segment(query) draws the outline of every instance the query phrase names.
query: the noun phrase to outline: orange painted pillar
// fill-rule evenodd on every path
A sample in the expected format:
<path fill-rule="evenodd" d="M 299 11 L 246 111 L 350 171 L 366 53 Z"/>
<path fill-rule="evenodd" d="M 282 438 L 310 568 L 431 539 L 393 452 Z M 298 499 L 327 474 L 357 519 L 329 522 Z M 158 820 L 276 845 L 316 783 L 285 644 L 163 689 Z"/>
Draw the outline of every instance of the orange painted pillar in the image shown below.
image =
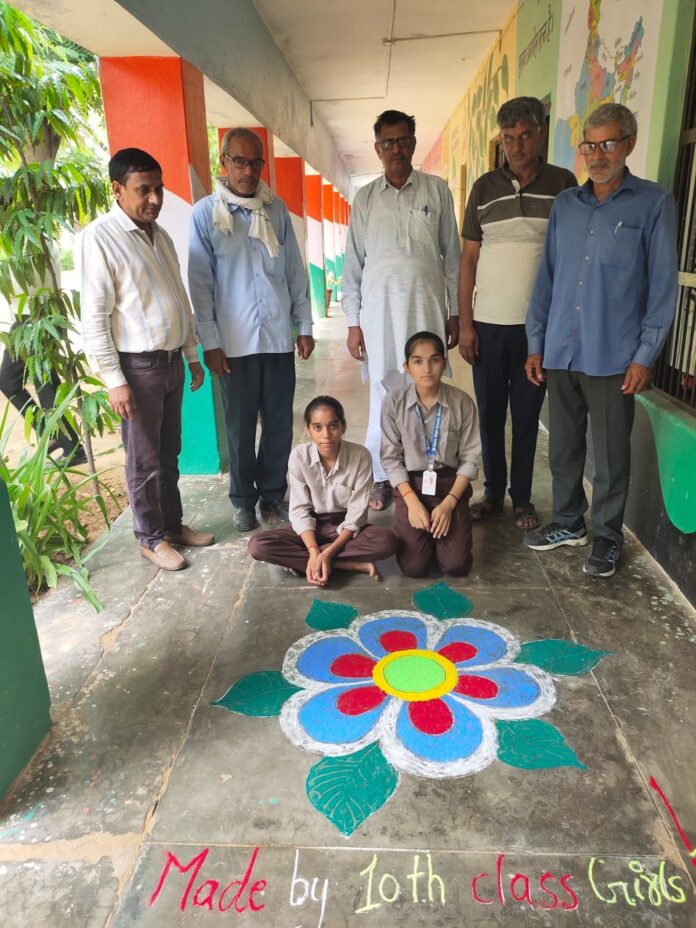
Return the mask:
<path fill-rule="evenodd" d="M 145 150 L 161 164 L 165 189 L 164 204 L 158 221 L 174 239 L 185 285 L 187 280 L 189 222 L 193 203 L 211 192 L 211 185 L 203 75 L 189 63 L 177 57 L 105 57 L 100 59 L 100 75 L 109 148 L 112 154 L 121 148 L 134 147 Z M 217 473 L 226 466 L 226 442 L 223 425 L 216 418 L 213 379 L 207 375 L 203 385 L 195 394 L 185 389 L 183 406 L 182 451 L 179 461 L 180 471 L 185 474 Z"/>
<path fill-rule="evenodd" d="M 324 252 L 322 232 L 322 180 L 319 174 L 306 174 L 305 179 L 307 214 L 307 249 L 311 304 L 315 318 L 322 318 L 326 316 L 326 282 L 324 264 Z"/>
<path fill-rule="evenodd" d="M 307 266 L 306 245 L 306 194 L 303 158 L 298 157 L 279 157 L 274 159 L 275 163 L 276 183 L 276 193 L 287 205 L 295 234 L 305 266 Z"/>
<path fill-rule="evenodd" d="M 259 136 L 263 145 L 265 164 L 261 174 L 261 178 L 269 187 L 273 192 L 277 192 L 276 185 L 276 173 L 273 138 L 273 134 L 264 127 L 252 126 L 244 127 L 249 129 Z M 220 148 L 223 136 L 229 128 L 218 128 L 218 147 Z"/>

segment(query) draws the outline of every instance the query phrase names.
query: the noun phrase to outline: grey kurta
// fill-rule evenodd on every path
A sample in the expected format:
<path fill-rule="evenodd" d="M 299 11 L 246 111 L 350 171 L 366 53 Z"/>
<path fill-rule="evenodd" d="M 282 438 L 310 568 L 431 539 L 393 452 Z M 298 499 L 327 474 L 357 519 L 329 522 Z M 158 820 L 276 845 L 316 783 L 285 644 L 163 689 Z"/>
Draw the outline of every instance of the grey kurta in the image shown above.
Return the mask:
<path fill-rule="evenodd" d="M 397 190 L 388 183 L 384 175 L 358 191 L 352 209 L 345 250 L 342 305 L 349 326 L 361 325 L 368 356 L 369 377 L 372 382 L 383 380 L 390 372 L 402 370 L 404 346 L 408 338 L 417 331 L 430 330 L 444 338 L 447 316 L 457 316 L 457 288 L 460 247 L 452 196 L 446 183 L 440 178 L 413 170 L 403 188 Z"/>

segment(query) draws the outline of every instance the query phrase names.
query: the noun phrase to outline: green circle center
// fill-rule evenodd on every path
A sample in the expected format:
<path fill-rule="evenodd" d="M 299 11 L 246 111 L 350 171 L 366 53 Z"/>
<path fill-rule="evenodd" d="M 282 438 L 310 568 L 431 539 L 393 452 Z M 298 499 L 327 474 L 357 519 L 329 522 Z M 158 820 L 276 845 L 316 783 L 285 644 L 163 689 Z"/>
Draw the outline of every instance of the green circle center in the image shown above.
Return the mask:
<path fill-rule="evenodd" d="M 422 693 L 441 685 L 445 680 L 446 676 L 445 671 L 441 664 L 429 657 L 418 655 L 404 655 L 403 657 L 395 659 L 385 667 L 384 676 L 389 685 L 395 690 L 402 692 Z"/>

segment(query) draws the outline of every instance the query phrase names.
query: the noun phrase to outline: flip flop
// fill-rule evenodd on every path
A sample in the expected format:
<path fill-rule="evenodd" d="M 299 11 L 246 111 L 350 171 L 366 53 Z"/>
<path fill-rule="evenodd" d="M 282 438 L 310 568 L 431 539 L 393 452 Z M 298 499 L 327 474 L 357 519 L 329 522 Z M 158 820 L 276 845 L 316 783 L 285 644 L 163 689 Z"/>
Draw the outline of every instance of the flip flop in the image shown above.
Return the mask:
<path fill-rule="evenodd" d="M 531 502 L 523 502 L 519 503 L 513 503 L 513 519 L 515 527 L 522 531 L 527 531 L 535 529 L 539 526 L 539 520 L 538 515 L 534 506 Z"/>
<path fill-rule="evenodd" d="M 500 500 L 494 500 L 488 497 L 484 497 L 469 506 L 470 510 L 471 518 L 473 522 L 481 522 L 493 515 L 503 511 L 503 502 Z"/>

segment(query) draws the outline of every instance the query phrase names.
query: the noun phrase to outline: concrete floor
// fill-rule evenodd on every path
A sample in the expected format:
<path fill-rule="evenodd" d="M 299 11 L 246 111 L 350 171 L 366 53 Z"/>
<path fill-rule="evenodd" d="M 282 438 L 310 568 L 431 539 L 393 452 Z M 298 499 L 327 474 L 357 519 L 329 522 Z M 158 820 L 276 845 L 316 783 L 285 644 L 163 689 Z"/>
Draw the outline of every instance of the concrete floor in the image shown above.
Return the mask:
<path fill-rule="evenodd" d="M 432 780 L 403 775 L 391 800 L 346 839 L 308 802 L 304 780 L 319 757 L 289 744 L 275 718 L 249 718 L 209 706 L 245 673 L 280 669 L 287 649 L 309 631 L 304 620 L 314 597 L 351 604 L 364 614 L 388 608 L 409 609 L 413 593 L 433 583 L 408 580 L 388 561 L 381 586 L 359 576 L 340 575 L 325 593 L 247 558 L 246 539 L 234 532 L 223 478 L 183 479 L 186 518 L 216 533 L 217 545 L 192 553 L 190 570 L 165 575 L 137 556 L 126 512 L 116 523 L 107 544 L 92 560 L 92 579 L 107 608 L 97 616 L 66 585 L 44 598 L 35 609 L 53 701 L 54 731 L 0 810 L 0 925 L 4 928 L 81 928 L 253 924 L 283 928 L 495 925 L 696 926 L 695 860 L 689 856 L 688 835 L 696 842 L 696 729 L 690 709 L 696 689 L 696 624 L 692 610 L 641 546 L 629 538 L 620 571 L 608 582 L 582 575 L 583 550 L 562 549 L 539 557 L 523 547 L 509 512 L 475 529 L 473 574 L 449 585 L 472 599 L 475 617 L 502 624 L 522 641 L 559 637 L 611 652 L 592 673 L 557 680 L 558 701 L 548 716 L 587 766 L 524 771 L 497 761 L 468 778 Z M 368 394 L 344 349 L 341 317 L 320 323 L 315 357 L 298 368 L 297 411 L 315 394 L 329 391 L 346 402 L 350 438 L 362 440 Z M 550 489 L 542 434 L 535 498 L 544 515 L 549 515 Z M 685 832 L 682 839 L 651 779 L 659 785 Z"/>

